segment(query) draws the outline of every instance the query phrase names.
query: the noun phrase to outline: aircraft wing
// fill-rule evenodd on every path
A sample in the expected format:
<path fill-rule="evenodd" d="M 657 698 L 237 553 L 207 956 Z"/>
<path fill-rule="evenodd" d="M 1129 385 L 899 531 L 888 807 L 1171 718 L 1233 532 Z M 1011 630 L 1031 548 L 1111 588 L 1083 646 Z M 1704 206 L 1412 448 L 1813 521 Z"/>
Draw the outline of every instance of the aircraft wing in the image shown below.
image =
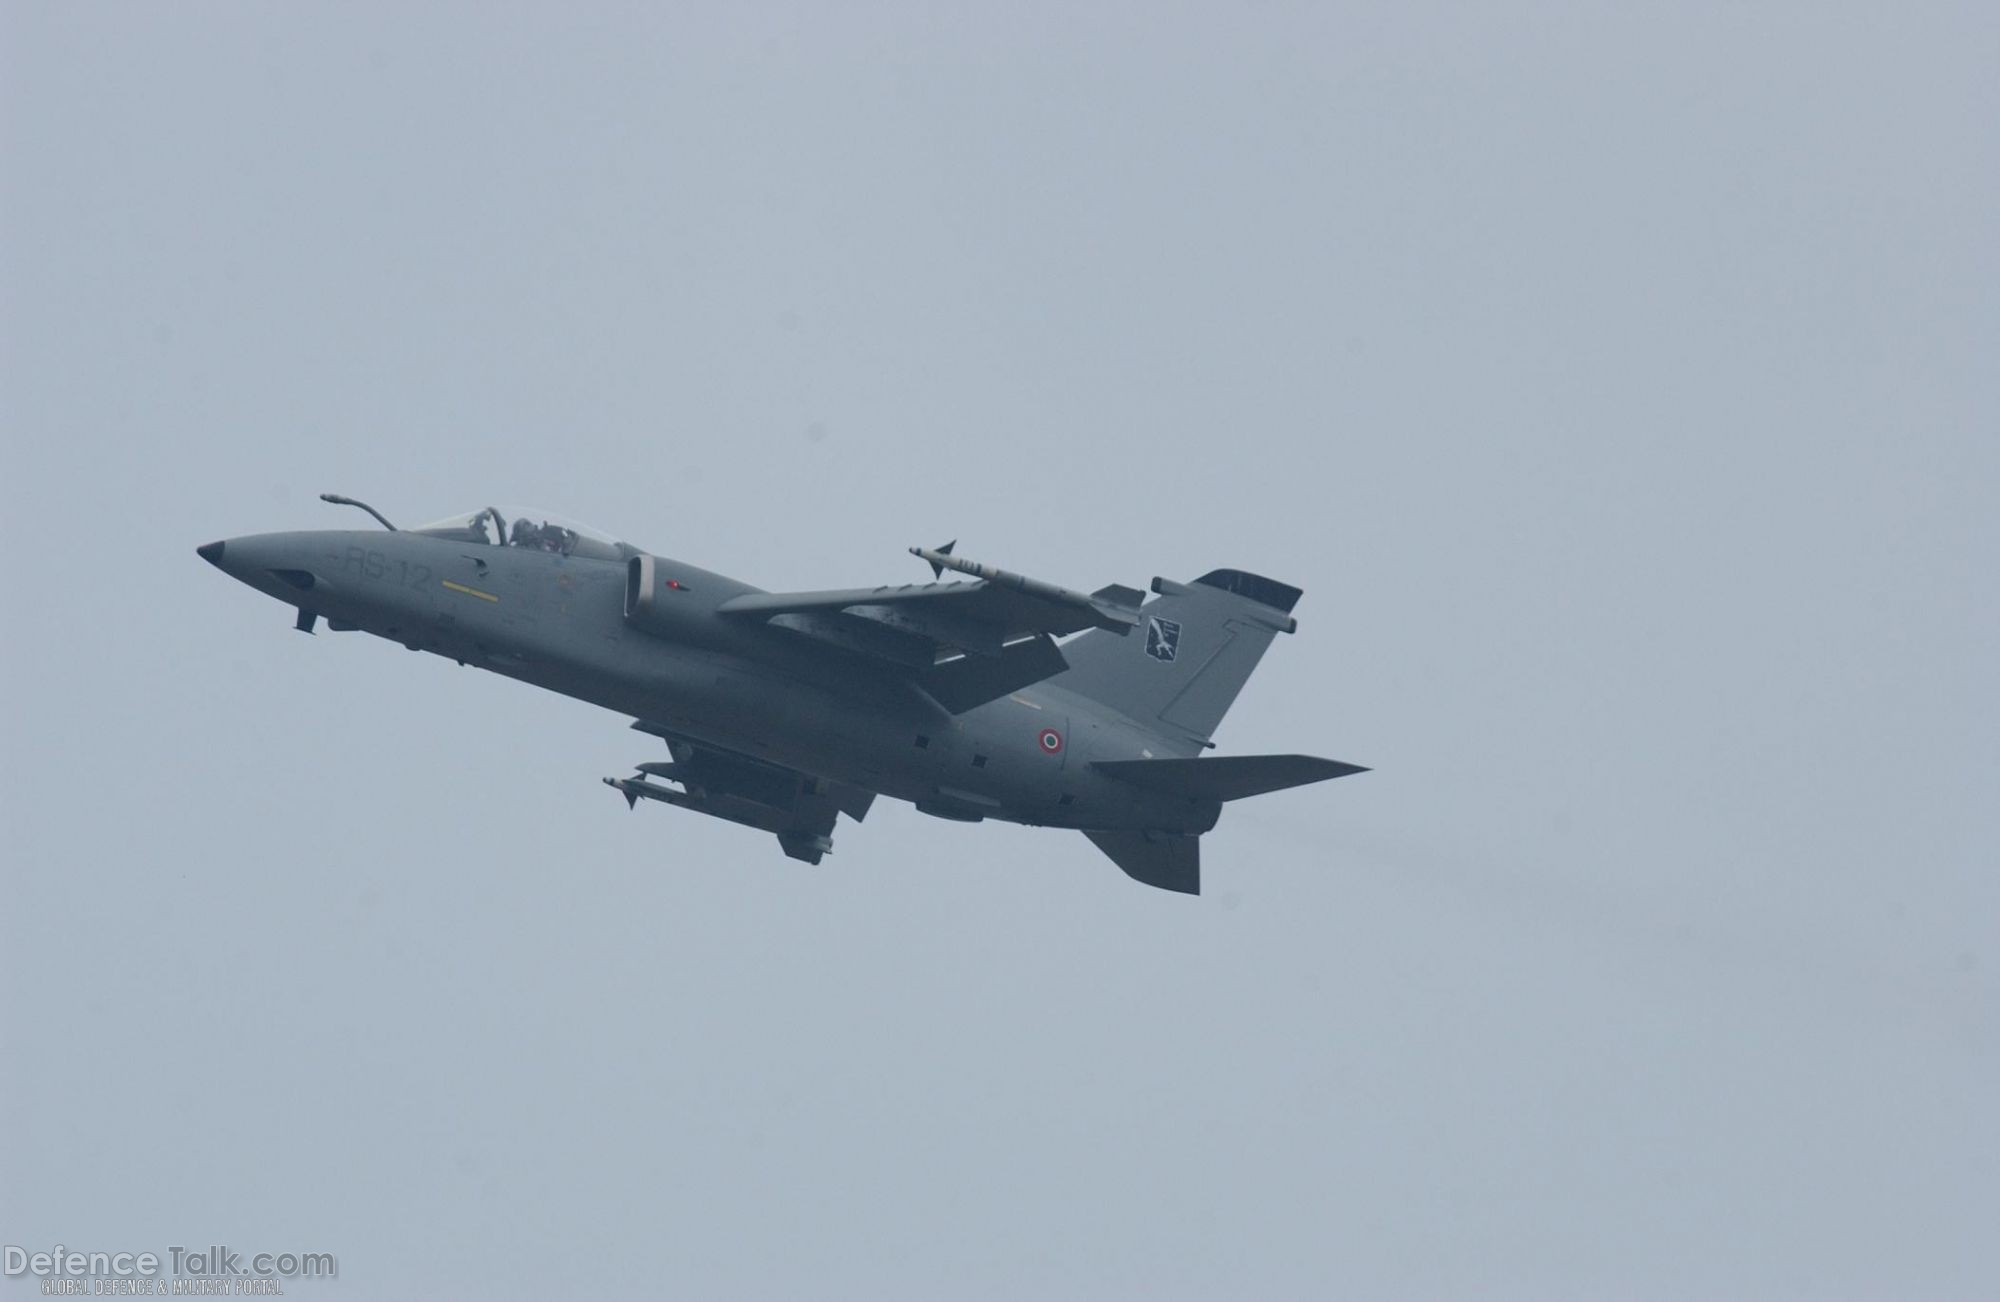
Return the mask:
<path fill-rule="evenodd" d="M 832 848 L 830 835 L 841 813 L 860 822 L 877 793 L 851 784 L 828 780 L 683 737 L 649 721 L 639 720 L 632 727 L 661 737 L 668 743 L 672 763 L 641 763 L 634 778 L 604 779 L 634 806 L 642 798 L 675 805 L 776 834 L 786 855 L 814 864 Z"/>
<path fill-rule="evenodd" d="M 1086 594 L 951 556 L 949 544 L 939 550 L 911 548 L 940 574 L 945 567 L 975 576 L 975 581 L 794 593 L 750 593 L 730 599 L 717 609 L 724 617 L 767 624 L 863 656 L 917 672 L 920 683 L 955 713 L 1066 669 L 1053 638 L 1096 627 L 1122 634 L 1137 626 L 1143 593 L 1117 584 Z"/>

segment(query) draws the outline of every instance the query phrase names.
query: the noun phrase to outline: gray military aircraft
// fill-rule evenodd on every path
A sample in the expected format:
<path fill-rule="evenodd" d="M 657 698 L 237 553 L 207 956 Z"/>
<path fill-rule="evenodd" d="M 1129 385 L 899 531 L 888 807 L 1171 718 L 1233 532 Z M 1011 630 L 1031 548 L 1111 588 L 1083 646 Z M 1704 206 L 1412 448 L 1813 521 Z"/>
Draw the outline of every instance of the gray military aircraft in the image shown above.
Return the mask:
<path fill-rule="evenodd" d="M 990 819 L 1079 830 L 1135 880 L 1175 892 L 1200 893 L 1199 835 L 1216 825 L 1223 802 L 1366 770 L 1303 755 L 1198 757 L 1277 632 L 1293 633 L 1299 589 L 1245 571 L 1217 569 L 1187 584 L 1154 578 L 1153 597 L 1117 584 L 1086 594 L 956 557 L 952 546 L 911 549 L 940 580 L 947 569 L 971 576 L 965 581 L 777 594 L 646 551 L 543 512 L 485 508 L 413 529 L 398 529 L 366 503 L 327 493 L 322 500 L 368 511 L 383 529 L 270 533 L 207 543 L 197 554 L 244 583 L 297 608 L 296 629 L 360 630 L 634 716 L 633 728 L 664 739 L 672 760 L 637 764 L 634 776 L 604 778 L 632 807 L 645 798 L 774 833 L 787 856 L 818 864 L 841 813 L 859 822 L 878 793 L 912 802 L 922 813 L 967 823 Z"/>

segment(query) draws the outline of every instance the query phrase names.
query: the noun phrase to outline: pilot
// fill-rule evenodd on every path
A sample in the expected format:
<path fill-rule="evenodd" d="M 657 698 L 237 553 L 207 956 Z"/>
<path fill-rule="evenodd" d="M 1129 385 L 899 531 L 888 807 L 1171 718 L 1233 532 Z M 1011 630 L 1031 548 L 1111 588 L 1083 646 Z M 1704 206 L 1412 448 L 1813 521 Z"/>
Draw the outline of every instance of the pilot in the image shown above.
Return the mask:
<path fill-rule="evenodd" d="M 527 518 L 523 517 L 515 522 L 511 535 L 511 545 L 518 547 L 539 547 L 542 543 L 540 529 Z"/>

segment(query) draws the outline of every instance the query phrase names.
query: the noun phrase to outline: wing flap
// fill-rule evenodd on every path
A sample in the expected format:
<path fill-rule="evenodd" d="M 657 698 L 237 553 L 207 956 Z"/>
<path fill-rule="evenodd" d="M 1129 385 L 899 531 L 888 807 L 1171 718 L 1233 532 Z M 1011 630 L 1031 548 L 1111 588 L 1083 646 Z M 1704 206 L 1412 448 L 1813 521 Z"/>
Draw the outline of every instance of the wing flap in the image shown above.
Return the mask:
<path fill-rule="evenodd" d="M 951 714 L 960 714 L 1062 672 L 1069 666 L 1053 639 L 1045 634 L 1006 645 L 996 658 L 964 655 L 935 664 L 915 681 Z"/>

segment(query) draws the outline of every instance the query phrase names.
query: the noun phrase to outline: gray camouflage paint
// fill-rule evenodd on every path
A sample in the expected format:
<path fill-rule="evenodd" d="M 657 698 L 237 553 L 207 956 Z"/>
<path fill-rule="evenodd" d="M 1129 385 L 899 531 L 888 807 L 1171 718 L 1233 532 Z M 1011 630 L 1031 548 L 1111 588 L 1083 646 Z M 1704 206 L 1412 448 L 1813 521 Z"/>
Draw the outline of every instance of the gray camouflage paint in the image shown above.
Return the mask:
<path fill-rule="evenodd" d="M 759 618 L 732 618 L 724 605 L 761 591 L 734 579 L 619 544 L 617 558 L 467 541 L 410 530 L 265 533 L 206 545 L 198 553 L 247 585 L 299 609 L 298 626 L 362 631 L 635 717 L 634 726 L 667 739 L 680 762 L 608 782 L 628 797 L 670 802 L 776 833 L 788 855 L 818 863 L 840 809 L 860 818 L 873 792 L 908 801 L 930 815 L 962 821 L 994 820 L 1138 836 L 1093 840 L 1139 881 L 1197 894 L 1200 868 L 1193 838 L 1215 826 L 1224 798 L 1226 759 L 1160 770 L 1141 782 L 1099 767 L 1197 755 L 1275 633 L 1295 627 L 1288 614 L 1220 588 L 1155 581 L 1159 599 L 1065 644 L 1083 663 L 953 713 L 922 687 L 921 673 Z M 1357 770 L 1303 757 L 1264 757 L 1280 765 L 1262 791 Z M 913 595 L 958 601 L 972 585 L 934 585 Z M 778 798 L 759 779 L 769 767 L 791 780 Z M 681 792 L 646 781 L 658 773 L 682 784 Z M 1080 604 L 1092 599 L 1040 585 Z"/>

